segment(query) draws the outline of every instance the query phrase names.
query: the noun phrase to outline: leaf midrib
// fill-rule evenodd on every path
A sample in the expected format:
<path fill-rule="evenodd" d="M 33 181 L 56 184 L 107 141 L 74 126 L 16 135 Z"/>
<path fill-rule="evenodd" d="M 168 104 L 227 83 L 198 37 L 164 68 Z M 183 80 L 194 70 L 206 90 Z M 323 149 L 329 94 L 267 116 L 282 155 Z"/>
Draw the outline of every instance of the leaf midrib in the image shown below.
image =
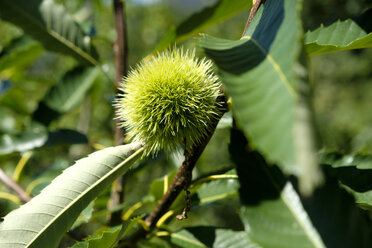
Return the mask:
<path fill-rule="evenodd" d="M 295 90 L 291 85 L 288 79 L 281 69 L 279 65 L 270 54 L 266 52 L 266 51 L 257 40 L 248 35 L 246 35 L 241 38 L 242 39 L 246 39 L 252 41 L 259 49 L 265 56 L 270 64 L 271 64 L 274 70 L 275 71 L 276 71 L 282 83 L 286 88 L 289 93 L 292 97 L 293 99 L 297 99 L 298 96 L 296 91 Z"/>
<path fill-rule="evenodd" d="M 38 21 L 31 15 L 24 11 L 16 5 L 9 3 L 9 4 L 13 6 L 13 8 L 17 10 L 21 13 L 29 20 L 41 29 L 46 31 L 44 32 L 48 33 L 52 37 L 66 46 L 94 65 L 98 67 L 99 64 L 94 58 L 80 48 L 78 47 L 72 42 L 66 39 L 58 33 L 47 27 Z"/>
<path fill-rule="evenodd" d="M 43 233 L 53 224 L 58 217 L 62 215 L 73 205 L 77 202 L 91 190 L 93 189 L 103 181 L 114 173 L 119 169 L 126 163 L 132 159 L 136 157 L 143 152 L 144 148 L 145 147 L 142 147 L 139 149 L 123 161 L 115 166 L 111 171 L 104 176 L 102 177 L 89 187 L 85 190 L 69 204 L 52 219 L 43 229 L 41 229 L 39 233 L 28 243 L 27 247 L 28 247 Z"/>

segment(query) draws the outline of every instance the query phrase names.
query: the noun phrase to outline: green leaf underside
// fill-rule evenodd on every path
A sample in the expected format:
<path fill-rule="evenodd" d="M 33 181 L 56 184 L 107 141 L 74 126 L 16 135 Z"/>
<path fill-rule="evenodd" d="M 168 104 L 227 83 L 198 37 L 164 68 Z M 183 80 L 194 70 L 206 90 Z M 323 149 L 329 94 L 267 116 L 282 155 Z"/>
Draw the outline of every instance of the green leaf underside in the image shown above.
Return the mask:
<path fill-rule="evenodd" d="M 78 161 L 66 170 L 38 195 L 29 202 L 6 216 L 4 220 L 0 225 L 0 247 L 5 248 L 30 247 L 38 248 L 43 247 L 57 247 L 60 240 L 65 232 L 69 229 L 81 212 L 97 195 L 114 181 L 119 176 L 125 173 L 136 160 L 141 156 L 143 149 L 141 145 L 137 143 L 108 148 L 94 153 L 87 157 Z"/>
<path fill-rule="evenodd" d="M 322 26 L 313 31 L 307 32 L 305 36 L 305 47 L 308 55 L 317 55 L 321 54 L 354 49 L 368 48 L 372 48 L 372 34 L 370 31 L 369 33 L 357 24 L 354 20 L 349 19 L 344 21 L 338 21 L 327 27 Z"/>
<path fill-rule="evenodd" d="M 219 0 L 214 6 L 208 7 L 197 13 L 191 16 L 184 21 L 179 25 L 170 29 L 166 35 L 160 42 L 156 48 L 155 51 L 163 50 L 175 42 L 177 43 L 181 42 L 203 30 L 204 30 L 229 18 L 242 11 L 249 9 L 252 5 L 252 1 L 232 0 Z"/>
<path fill-rule="evenodd" d="M 295 118 L 294 112 L 297 96 L 296 89 L 296 77 L 294 71 L 294 67 L 299 56 L 301 32 L 298 9 L 301 1 L 291 0 L 269 0 L 259 10 L 242 40 L 232 41 L 205 36 L 200 41 L 200 45 L 204 48 L 207 55 L 213 59 L 221 70 L 221 76 L 233 103 L 233 110 L 238 123 L 255 146 L 272 162 L 279 162 L 285 171 L 293 172 L 294 158 L 294 143 L 293 130 Z"/>
<path fill-rule="evenodd" d="M 67 12 L 63 6 L 55 3 L 51 0 L 12 0 L 14 1 L 0 0 L 0 16 L 5 20 L 13 23 L 22 28 L 24 32 L 32 36 L 43 44 L 45 48 L 52 51 L 64 53 L 72 56 L 79 61 L 85 64 L 90 64 L 97 65 L 98 54 L 92 45 L 89 37 L 85 35 L 81 28 Z"/>
<path fill-rule="evenodd" d="M 181 230 L 171 234 L 171 242 L 183 248 L 204 248 L 208 247 L 219 248 L 250 248 L 259 247 L 250 241 L 247 235 L 244 231 L 236 231 L 225 229 L 218 229 L 214 227 L 203 226 L 201 227 L 194 227 L 186 229 Z"/>

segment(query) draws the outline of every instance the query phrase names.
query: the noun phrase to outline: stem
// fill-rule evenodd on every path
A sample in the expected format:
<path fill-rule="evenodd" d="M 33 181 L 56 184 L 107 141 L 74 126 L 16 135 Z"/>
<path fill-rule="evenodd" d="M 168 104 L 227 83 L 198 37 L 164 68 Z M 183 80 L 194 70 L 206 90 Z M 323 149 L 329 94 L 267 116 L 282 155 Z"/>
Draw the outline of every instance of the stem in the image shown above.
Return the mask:
<path fill-rule="evenodd" d="M 123 77 L 126 76 L 127 70 L 127 51 L 128 49 L 127 44 L 127 40 L 125 16 L 125 9 L 124 2 L 120 0 L 113 0 L 114 5 L 115 27 L 117 36 L 116 40 L 114 44 L 115 62 L 116 75 L 115 76 L 115 84 L 118 91 L 120 87 L 120 83 Z M 124 136 L 124 130 L 117 125 L 121 122 L 117 118 L 115 121 L 115 142 L 117 146 L 123 143 L 122 141 Z"/>
<path fill-rule="evenodd" d="M 9 177 L 6 174 L 1 168 L 0 170 L 0 181 L 4 183 L 3 184 L 13 191 L 17 193 L 22 202 L 27 202 L 31 200 L 31 198 L 22 187 Z"/>
<path fill-rule="evenodd" d="M 115 21 L 115 27 L 117 35 L 117 38 L 114 45 L 115 60 L 116 74 L 116 88 L 119 89 L 121 79 L 126 75 L 127 67 L 127 57 L 126 26 L 124 12 L 125 14 L 124 2 L 120 0 L 113 0 L 114 11 Z M 111 208 L 123 202 L 124 198 L 124 182 L 123 175 L 117 179 L 113 185 L 111 192 L 111 197 L 107 208 Z M 115 145 L 119 145 L 123 143 L 123 139 L 125 134 L 123 129 L 119 127 L 119 120 L 115 118 Z M 121 223 L 121 210 L 114 212 L 108 216 L 108 222 L 112 225 L 116 225 Z"/>
<path fill-rule="evenodd" d="M 159 220 L 162 215 L 166 213 L 173 202 L 177 197 L 182 190 L 187 190 L 191 182 L 192 175 L 192 171 L 197 161 L 201 155 L 212 136 L 217 126 L 219 120 L 226 111 L 227 107 L 225 104 L 225 97 L 221 96 L 217 101 L 221 104 L 220 108 L 221 114 L 218 119 L 213 125 L 212 130 L 206 138 L 199 144 L 195 146 L 192 146 L 189 150 L 185 152 L 185 159 L 179 169 L 167 191 L 162 198 L 158 203 L 154 211 L 145 219 L 145 223 L 152 229 L 156 226 L 157 221 Z"/>
<path fill-rule="evenodd" d="M 162 198 L 158 203 L 156 207 L 153 211 L 145 220 L 145 224 L 149 227 L 147 231 L 142 228 L 132 235 L 126 242 L 133 244 L 139 240 L 145 237 L 147 233 L 151 231 L 155 228 L 157 223 L 162 216 L 167 212 L 169 208 L 182 190 L 186 191 L 190 185 L 192 176 L 192 171 L 197 161 L 201 155 L 212 136 L 216 128 L 219 121 L 223 115 L 227 110 L 227 106 L 225 97 L 226 96 L 222 95 L 217 98 L 220 112 L 217 119 L 213 124 L 210 133 L 204 138 L 200 144 L 193 146 L 185 152 L 185 159 L 182 164 L 179 168 L 172 182 L 167 191 Z M 182 216 L 185 217 L 187 216 L 187 205 Z"/>
<path fill-rule="evenodd" d="M 247 21 L 246 25 L 242 34 L 242 37 L 244 37 L 246 32 L 256 13 L 261 5 L 261 4 L 265 2 L 265 0 L 255 0 L 254 3 L 254 4 L 251 10 L 248 18 Z"/>

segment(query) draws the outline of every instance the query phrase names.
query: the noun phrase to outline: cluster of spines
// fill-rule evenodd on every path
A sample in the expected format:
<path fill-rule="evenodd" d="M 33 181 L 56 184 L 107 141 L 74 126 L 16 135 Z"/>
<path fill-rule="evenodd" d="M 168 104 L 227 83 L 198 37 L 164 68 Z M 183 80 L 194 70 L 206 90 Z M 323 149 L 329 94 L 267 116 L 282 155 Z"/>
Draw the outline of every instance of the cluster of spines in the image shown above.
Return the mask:
<path fill-rule="evenodd" d="M 216 99 L 219 94 L 220 83 L 217 77 L 213 74 L 211 61 L 204 59 L 196 59 L 194 51 L 187 51 L 173 49 L 158 54 L 148 60 L 144 60 L 123 79 L 121 89 L 123 93 L 116 101 L 117 115 L 122 121 L 122 126 L 126 128 L 128 137 L 135 141 L 145 142 L 147 148 L 145 154 L 155 154 L 162 149 L 168 152 L 176 150 L 181 144 L 193 145 L 198 143 L 207 135 L 210 130 L 211 123 L 215 120 L 218 110 Z"/>

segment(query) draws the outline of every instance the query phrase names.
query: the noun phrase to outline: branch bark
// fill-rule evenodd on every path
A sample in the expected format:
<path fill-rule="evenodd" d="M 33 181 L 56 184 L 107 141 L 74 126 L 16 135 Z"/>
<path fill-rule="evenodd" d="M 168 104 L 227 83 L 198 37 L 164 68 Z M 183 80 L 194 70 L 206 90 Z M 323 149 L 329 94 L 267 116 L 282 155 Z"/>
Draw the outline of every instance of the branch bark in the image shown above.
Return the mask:
<path fill-rule="evenodd" d="M 123 1 L 119 0 L 113 0 L 114 13 L 115 21 L 115 26 L 117 37 L 114 46 L 115 59 L 116 75 L 115 79 L 116 87 L 119 91 L 120 82 L 126 74 L 127 70 L 127 47 L 125 13 L 125 6 Z M 125 181 L 122 175 L 115 182 L 112 187 L 110 200 L 108 204 L 108 208 L 111 208 L 119 204 L 124 201 L 124 186 Z M 123 139 L 125 134 L 123 129 L 119 127 L 119 120 L 115 118 L 115 145 L 119 145 L 123 143 Z M 116 225 L 121 223 L 121 211 L 117 211 L 112 213 L 108 217 L 108 221 L 110 225 Z"/>
<path fill-rule="evenodd" d="M 216 128 L 219 121 L 223 115 L 227 110 L 227 105 L 225 95 L 222 95 L 217 98 L 217 102 L 219 106 L 220 113 L 217 117 L 217 120 L 213 124 L 211 131 L 203 140 L 199 145 L 193 146 L 187 151 L 185 153 L 185 159 L 180 167 L 177 172 L 167 191 L 163 196 L 152 213 L 145 219 L 145 223 L 148 227 L 148 231 L 142 228 L 132 235 L 129 239 L 124 241 L 125 243 L 131 245 L 127 247 L 134 247 L 130 246 L 146 236 L 146 234 L 153 230 L 161 217 L 167 212 L 169 208 L 182 190 L 186 190 L 190 184 L 192 176 L 192 171 L 195 166 L 197 161 L 201 155 L 212 136 Z"/>
<path fill-rule="evenodd" d="M 244 37 L 246 32 L 252 21 L 255 15 L 259 8 L 265 1 L 266 0 L 255 0 L 254 3 L 254 4 L 250 12 L 249 16 L 247 20 L 246 25 L 242 34 L 242 37 Z"/>
<path fill-rule="evenodd" d="M 9 177 L 6 174 L 1 168 L 0 170 L 0 181 L 3 182 L 4 185 L 16 193 L 18 193 L 17 194 L 22 202 L 27 202 L 31 200 L 31 198 L 21 186 L 14 181 Z"/>

